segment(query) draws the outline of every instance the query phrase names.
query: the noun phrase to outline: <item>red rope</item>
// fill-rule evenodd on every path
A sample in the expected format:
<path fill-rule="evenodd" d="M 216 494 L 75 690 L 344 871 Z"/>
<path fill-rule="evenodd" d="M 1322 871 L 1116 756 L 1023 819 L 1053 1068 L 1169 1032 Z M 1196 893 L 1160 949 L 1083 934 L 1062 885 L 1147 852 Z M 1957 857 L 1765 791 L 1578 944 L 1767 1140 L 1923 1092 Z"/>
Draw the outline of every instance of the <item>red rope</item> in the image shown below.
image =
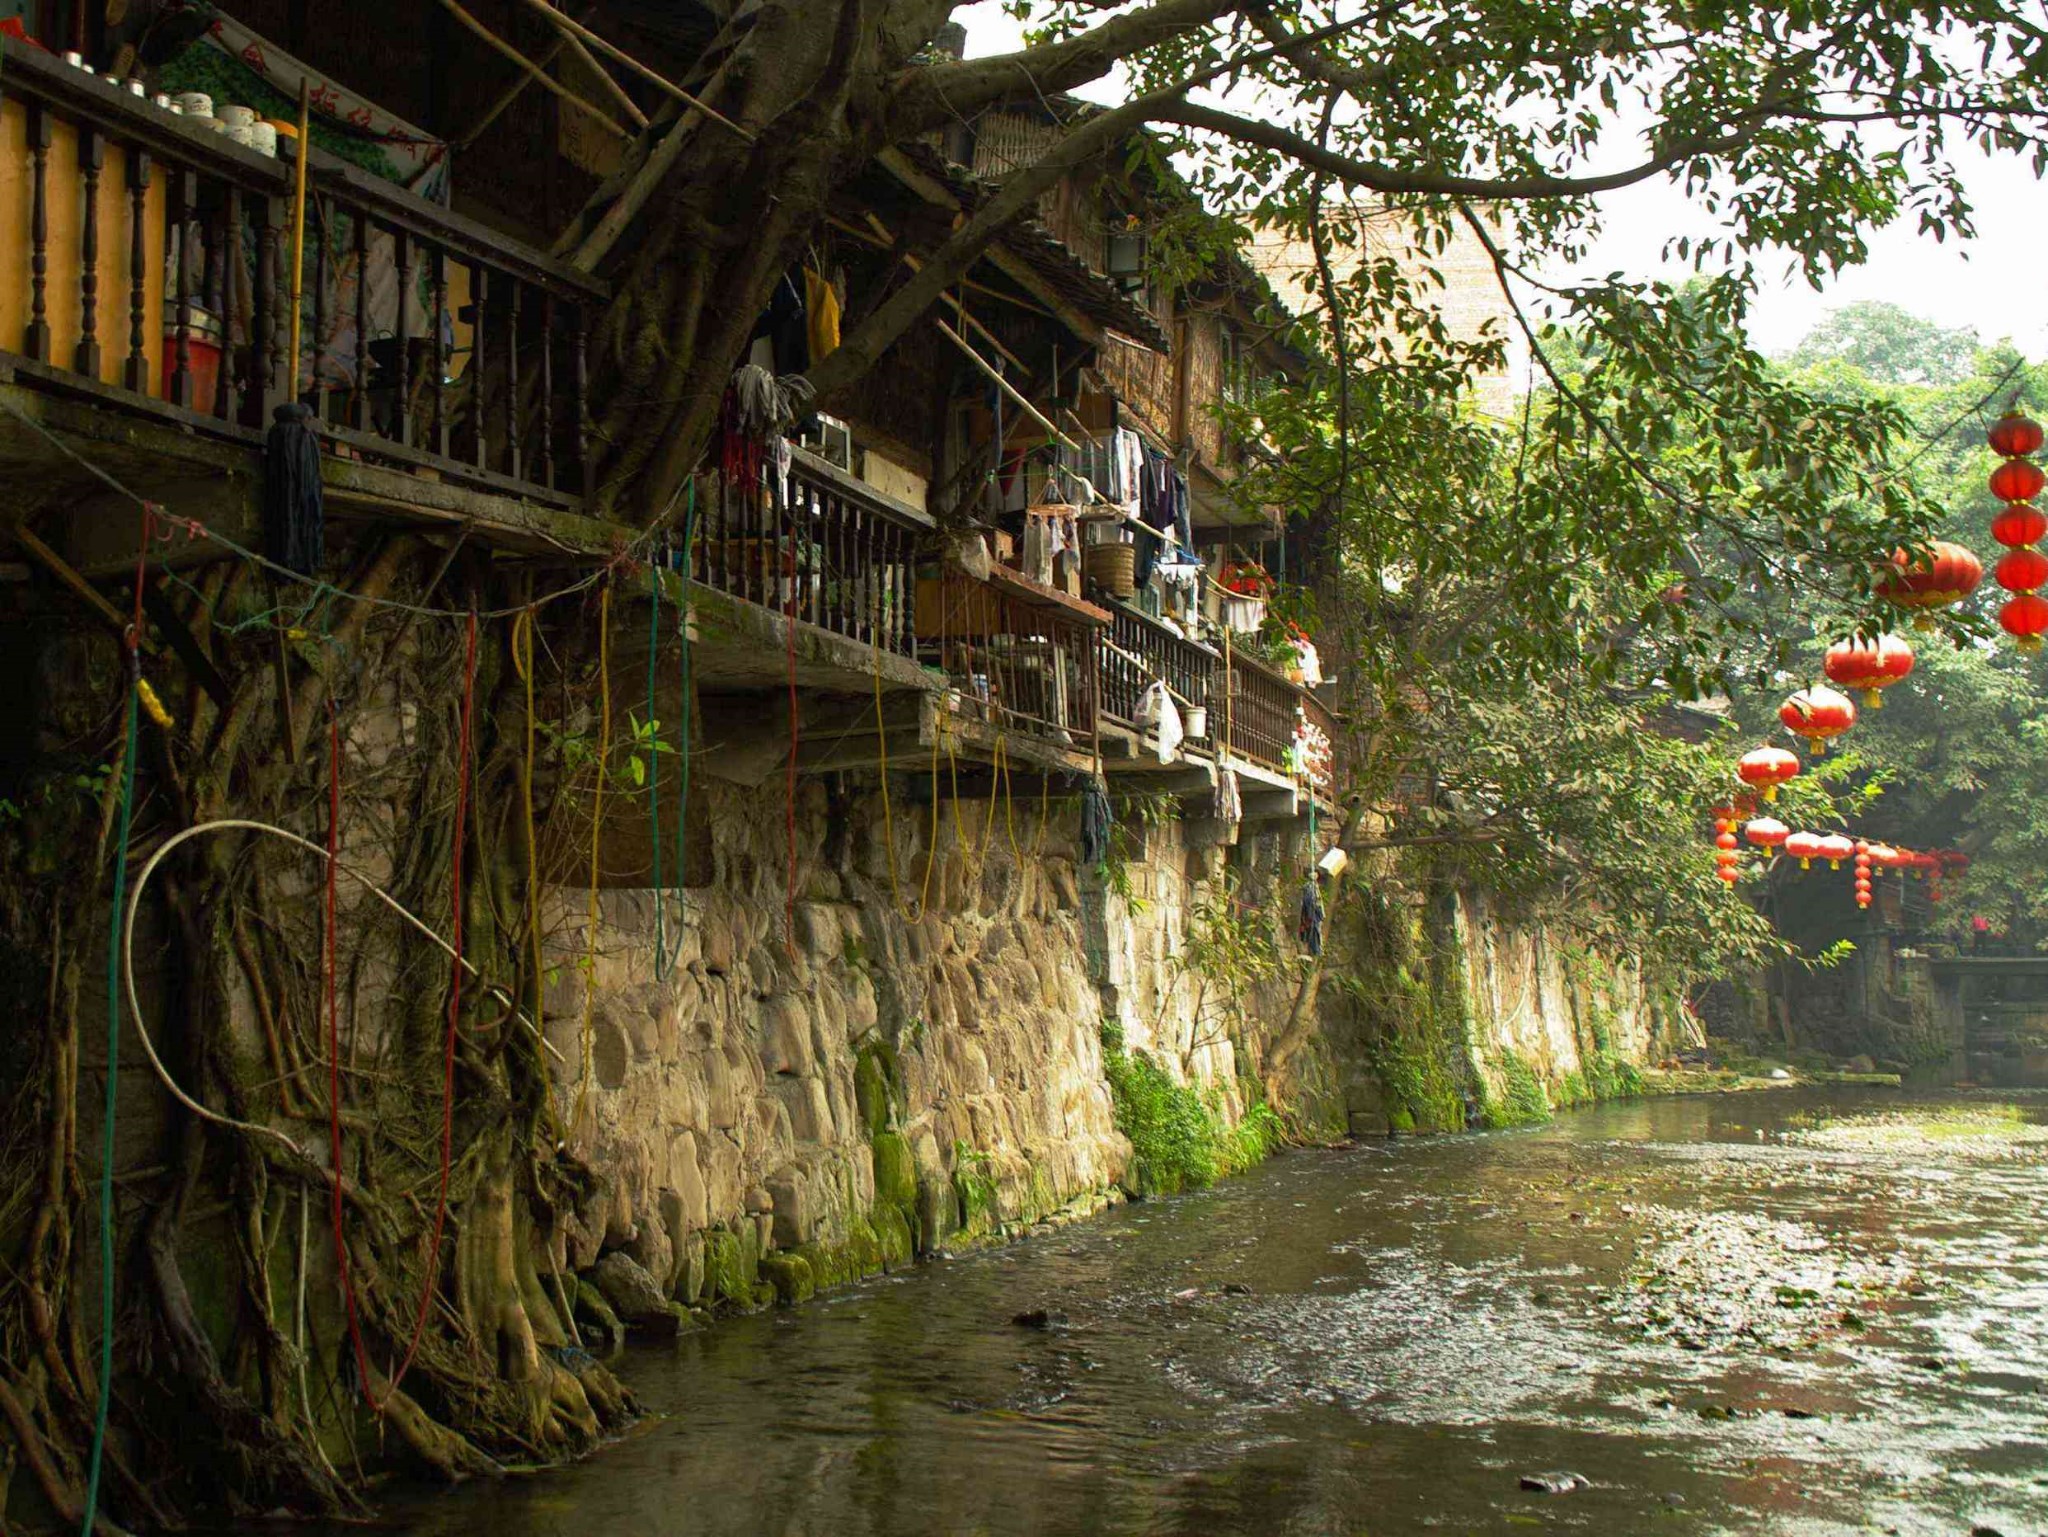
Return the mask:
<path fill-rule="evenodd" d="M 329 1027 L 330 1133 L 333 1168 L 333 1227 L 347 1319 L 366 1403 L 381 1415 L 414 1363 L 438 1284 L 441 1247 L 445 1230 L 452 1163 L 452 1109 L 462 981 L 464 966 L 463 861 L 469 800 L 478 622 L 473 611 L 467 618 L 463 690 L 458 747 L 458 790 L 451 867 L 451 946 L 453 954 L 444 1050 L 441 1151 L 438 1191 L 427 1274 L 423 1283 L 412 1334 L 400 1364 L 390 1378 L 388 1395 L 381 1403 L 371 1389 L 368 1356 L 361 1332 L 345 1249 L 342 1201 L 338 1012 L 336 1001 L 335 889 L 340 798 L 340 745 L 338 724 L 330 717 L 331 772 L 328 877 L 325 904 L 325 985 Z"/>

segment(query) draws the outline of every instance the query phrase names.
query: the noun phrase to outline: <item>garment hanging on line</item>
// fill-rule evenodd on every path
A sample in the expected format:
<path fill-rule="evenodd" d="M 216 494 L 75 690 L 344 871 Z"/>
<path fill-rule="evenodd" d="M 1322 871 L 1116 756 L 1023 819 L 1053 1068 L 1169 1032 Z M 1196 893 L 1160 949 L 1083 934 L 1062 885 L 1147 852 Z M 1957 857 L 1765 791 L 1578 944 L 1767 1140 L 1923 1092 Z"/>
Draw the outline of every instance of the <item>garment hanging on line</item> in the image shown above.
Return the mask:
<path fill-rule="evenodd" d="M 809 363 L 814 366 L 836 351 L 840 343 L 841 308 L 837 292 L 833 284 L 821 274 L 806 268 L 803 273 L 807 316 L 807 334 Z"/>
<path fill-rule="evenodd" d="M 1304 882 L 1299 901 L 1297 936 L 1311 957 L 1319 957 L 1322 951 L 1325 914 L 1319 883 L 1312 872 Z"/>

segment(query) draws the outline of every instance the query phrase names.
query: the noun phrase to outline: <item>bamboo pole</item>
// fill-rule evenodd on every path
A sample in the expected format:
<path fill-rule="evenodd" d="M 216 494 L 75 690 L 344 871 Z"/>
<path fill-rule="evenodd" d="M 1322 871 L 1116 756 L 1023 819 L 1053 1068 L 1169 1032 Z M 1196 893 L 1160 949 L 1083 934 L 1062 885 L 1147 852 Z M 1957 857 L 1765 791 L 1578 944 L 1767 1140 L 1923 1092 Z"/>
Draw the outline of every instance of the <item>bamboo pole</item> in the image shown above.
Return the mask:
<path fill-rule="evenodd" d="M 683 103 L 701 112 L 750 142 L 757 138 L 754 134 L 720 113 L 587 27 L 557 10 L 546 0 L 525 0 L 526 4 L 540 13 L 556 28 L 589 44 Z"/>
<path fill-rule="evenodd" d="M 531 60 L 493 33 L 456 0 L 441 0 L 441 4 L 468 30 L 531 77 L 535 82 L 589 114 L 601 125 L 622 139 L 630 141 L 635 135 L 591 103 L 568 89 L 543 71 Z"/>
<path fill-rule="evenodd" d="M 592 55 L 587 47 L 572 34 L 562 33 L 559 40 L 596 75 L 614 101 L 636 128 L 644 130 L 648 125 L 648 119 L 624 89 Z"/>
<path fill-rule="evenodd" d="M 466 148 L 475 142 L 525 91 L 532 84 L 533 76 L 522 72 L 484 113 L 476 123 L 461 139 L 456 141 L 457 147 Z M 534 60 L 536 67 L 543 70 L 563 51 L 568 41 L 566 37 L 558 35 L 554 42 Z"/>

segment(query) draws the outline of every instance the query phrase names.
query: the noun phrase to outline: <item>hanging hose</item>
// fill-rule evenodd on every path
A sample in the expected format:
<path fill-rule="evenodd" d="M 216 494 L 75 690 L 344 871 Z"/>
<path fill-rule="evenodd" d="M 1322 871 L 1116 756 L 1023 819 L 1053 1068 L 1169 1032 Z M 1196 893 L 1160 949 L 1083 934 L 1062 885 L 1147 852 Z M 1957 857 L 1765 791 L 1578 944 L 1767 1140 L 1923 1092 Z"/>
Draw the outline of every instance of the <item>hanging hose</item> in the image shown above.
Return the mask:
<path fill-rule="evenodd" d="M 101 1288 L 101 1340 L 98 1391 L 81 1532 L 90 1537 L 95 1527 L 112 1389 L 114 1316 L 116 1285 L 113 1194 L 118 1085 L 120 973 L 123 928 L 114 918 L 121 912 L 131 836 L 141 684 L 137 646 L 141 632 L 137 623 L 128 650 L 129 683 L 125 722 L 106 975 L 108 1017 L 102 1158 L 99 1194 Z"/>
<path fill-rule="evenodd" d="M 649 584 L 649 615 L 645 730 L 649 737 L 648 791 L 651 834 L 652 876 L 656 925 L 655 964 L 657 981 L 665 975 L 667 947 L 666 941 L 665 898 L 663 893 L 659 788 L 660 739 L 657 730 L 657 670 L 662 582 L 659 567 L 650 567 L 648 571 Z"/>

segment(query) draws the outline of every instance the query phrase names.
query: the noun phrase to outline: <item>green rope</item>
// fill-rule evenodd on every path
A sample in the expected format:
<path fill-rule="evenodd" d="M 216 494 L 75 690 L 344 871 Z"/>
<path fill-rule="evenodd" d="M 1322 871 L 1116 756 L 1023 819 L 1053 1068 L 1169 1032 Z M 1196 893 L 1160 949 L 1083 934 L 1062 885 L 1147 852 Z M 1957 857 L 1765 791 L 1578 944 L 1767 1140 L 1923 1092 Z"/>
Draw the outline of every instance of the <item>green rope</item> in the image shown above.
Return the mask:
<path fill-rule="evenodd" d="M 108 1020 L 100 1190 L 101 1336 L 98 1396 L 81 1533 L 91 1537 L 96 1521 L 103 1457 L 110 1410 L 115 1306 L 115 1249 L 113 1203 L 119 1048 L 121 939 L 133 807 L 140 689 L 139 664 L 131 651 L 123 767 L 119 805 L 106 976 Z"/>
<path fill-rule="evenodd" d="M 660 739 L 657 731 L 656 694 L 662 579 L 660 568 L 652 568 L 649 573 L 650 596 L 647 671 L 647 729 L 649 733 L 649 759 L 648 782 L 652 853 L 652 873 L 656 918 L 656 976 L 659 981 L 668 971 L 662 860 L 661 818 L 659 800 Z"/>

